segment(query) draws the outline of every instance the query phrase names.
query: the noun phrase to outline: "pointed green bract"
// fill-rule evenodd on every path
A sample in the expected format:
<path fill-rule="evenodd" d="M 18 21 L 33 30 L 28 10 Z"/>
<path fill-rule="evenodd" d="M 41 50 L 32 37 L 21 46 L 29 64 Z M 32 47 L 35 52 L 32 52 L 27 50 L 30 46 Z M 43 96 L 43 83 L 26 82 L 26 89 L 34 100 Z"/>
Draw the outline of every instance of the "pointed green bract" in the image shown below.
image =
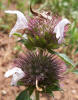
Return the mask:
<path fill-rule="evenodd" d="M 29 87 L 23 91 L 18 95 L 20 96 L 17 96 L 16 100 L 32 100 L 30 97 L 34 90 L 34 87 Z"/>
<path fill-rule="evenodd" d="M 26 90 L 25 90 L 23 91 L 22 91 L 16 99 L 17 100 L 32 100 L 29 96 Z"/>

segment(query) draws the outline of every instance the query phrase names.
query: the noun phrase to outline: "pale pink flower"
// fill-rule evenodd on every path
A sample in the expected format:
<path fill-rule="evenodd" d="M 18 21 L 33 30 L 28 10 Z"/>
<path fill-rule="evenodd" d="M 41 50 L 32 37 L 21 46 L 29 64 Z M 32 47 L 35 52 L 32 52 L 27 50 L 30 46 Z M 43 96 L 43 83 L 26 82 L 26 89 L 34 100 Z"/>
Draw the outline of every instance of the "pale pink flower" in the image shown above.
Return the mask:
<path fill-rule="evenodd" d="M 15 67 L 11 69 L 6 72 L 4 76 L 8 78 L 8 77 L 13 76 L 12 78 L 11 85 L 13 86 L 17 86 L 17 82 L 25 76 L 24 72 L 19 68 L 17 67 Z"/>
<path fill-rule="evenodd" d="M 10 35 L 11 37 L 13 33 L 17 33 L 18 30 L 24 29 L 28 27 L 28 22 L 25 16 L 24 15 L 24 14 L 17 10 L 6 10 L 8 11 L 4 11 L 6 12 L 4 13 L 15 14 L 17 15 L 17 19 L 16 23 L 12 29 L 10 33 Z"/>

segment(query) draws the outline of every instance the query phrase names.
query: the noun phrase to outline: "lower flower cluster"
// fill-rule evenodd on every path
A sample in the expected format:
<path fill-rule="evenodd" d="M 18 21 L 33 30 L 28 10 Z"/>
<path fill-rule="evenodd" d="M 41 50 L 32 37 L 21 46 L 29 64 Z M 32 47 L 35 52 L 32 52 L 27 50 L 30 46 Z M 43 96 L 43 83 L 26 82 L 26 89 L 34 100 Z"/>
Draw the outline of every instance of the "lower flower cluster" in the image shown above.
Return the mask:
<path fill-rule="evenodd" d="M 46 86 L 52 85 L 54 88 L 54 85 L 58 83 L 61 78 L 63 78 L 62 74 L 66 71 L 66 67 L 63 61 L 56 56 L 54 55 L 48 54 L 50 53 L 43 52 L 42 54 L 38 53 L 34 53 L 28 52 L 30 53 L 23 54 L 21 55 L 13 61 L 13 69 L 9 70 L 10 71 L 6 72 L 5 76 L 8 77 L 11 75 L 13 75 L 12 81 L 11 84 L 13 85 L 17 85 L 17 82 L 20 81 L 24 84 L 22 85 L 29 86 L 35 86 L 36 88 L 40 87 L 44 88 L 42 87 L 48 87 Z"/>

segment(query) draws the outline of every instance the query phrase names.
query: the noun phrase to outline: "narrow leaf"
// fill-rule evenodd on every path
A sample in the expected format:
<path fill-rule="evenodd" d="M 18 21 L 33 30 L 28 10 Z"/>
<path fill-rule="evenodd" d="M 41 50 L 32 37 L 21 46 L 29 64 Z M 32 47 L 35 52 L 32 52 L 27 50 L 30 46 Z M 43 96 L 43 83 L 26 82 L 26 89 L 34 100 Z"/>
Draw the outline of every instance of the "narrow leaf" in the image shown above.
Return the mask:
<path fill-rule="evenodd" d="M 16 100 L 32 100 L 30 97 L 34 90 L 34 87 L 29 87 L 23 91 L 18 95 L 20 96 L 17 96 Z"/>
<path fill-rule="evenodd" d="M 71 59 L 67 56 L 64 54 L 56 52 L 52 50 L 48 50 L 51 54 L 55 54 L 65 61 L 66 63 L 70 65 L 71 65 L 74 69 L 75 65 Z"/>
<path fill-rule="evenodd" d="M 73 73 L 78 74 L 78 69 L 76 70 L 74 70 Z"/>
<path fill-rule="evenodd" d="M 27 91 L 25 90 L 23 91 L 22 91 L 16 99 L 17 100 L 31 100 Z"/>
<path fill-rule="evenodd" d="M 73 66 L 71 67 L 75 67 L 75 65 L 71 59 L 67 56 L 65 54 L 57 53 L 57 55 L 61 58 L 67 63 L 71 65 Z"/>

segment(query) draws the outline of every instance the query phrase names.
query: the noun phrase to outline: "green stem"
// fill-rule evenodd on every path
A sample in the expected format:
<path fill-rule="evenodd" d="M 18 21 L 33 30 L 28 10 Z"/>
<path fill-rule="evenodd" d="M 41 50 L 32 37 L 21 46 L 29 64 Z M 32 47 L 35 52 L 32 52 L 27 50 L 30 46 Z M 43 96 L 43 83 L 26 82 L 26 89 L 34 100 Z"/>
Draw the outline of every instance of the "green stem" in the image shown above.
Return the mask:
<path fill-rule="evenodd" d="M 39 93 L 36 89 L 35 91 L 35 94 L 36 100 L 39 100 Z"/>

